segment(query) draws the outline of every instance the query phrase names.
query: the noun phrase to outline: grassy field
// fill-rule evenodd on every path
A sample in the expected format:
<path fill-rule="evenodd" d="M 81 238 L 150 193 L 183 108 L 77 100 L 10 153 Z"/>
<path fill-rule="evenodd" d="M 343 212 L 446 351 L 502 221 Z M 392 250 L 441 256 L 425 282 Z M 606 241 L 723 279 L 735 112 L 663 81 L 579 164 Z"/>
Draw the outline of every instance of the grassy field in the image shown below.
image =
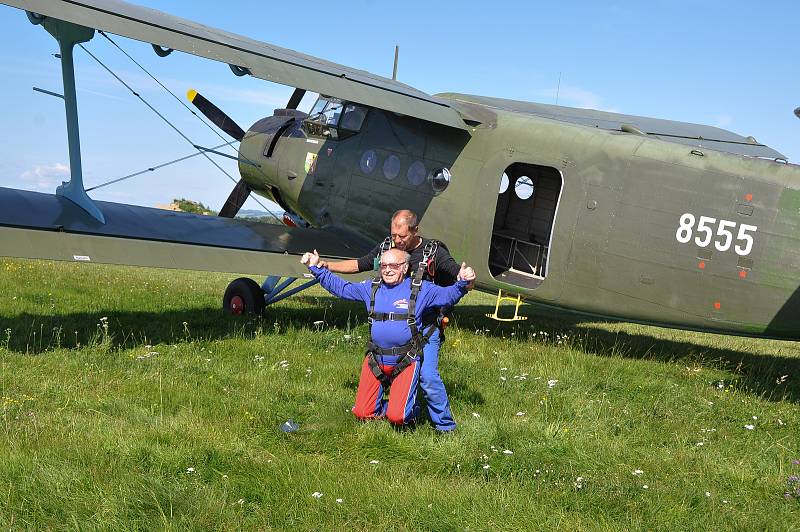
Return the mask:
<path fill-rule="evenodd" d="M 490 296 L 472 293 L 462 302 L 442 353 L 441 370 L 459 427 L 452 435 L 437 435 L 426 418 L 415 430 L 395 431 L 386 422 L 358 423 L 351 413 L 365 331 L 363 307 L 334 300 L 318 288 L 269 308 L 264 318 L 231 318 L 220 311 L 222 293 L 232 275 L 0 259 L 0 349 L 3 405 L 0 432 L 0 523 L 4 528 L 195 529 L 494 529 L 800 530 L 800 495 L 792 476 L 800 474 L 800 404 L 800 347 L 797 343 L 738 338 L 592 320 L 525 306 L 529 321 L 501 325 L 482 316 L 494 306 Z M 297 432 L 285 435 L 279 427 L 290 418 L 300 425 Z"/>

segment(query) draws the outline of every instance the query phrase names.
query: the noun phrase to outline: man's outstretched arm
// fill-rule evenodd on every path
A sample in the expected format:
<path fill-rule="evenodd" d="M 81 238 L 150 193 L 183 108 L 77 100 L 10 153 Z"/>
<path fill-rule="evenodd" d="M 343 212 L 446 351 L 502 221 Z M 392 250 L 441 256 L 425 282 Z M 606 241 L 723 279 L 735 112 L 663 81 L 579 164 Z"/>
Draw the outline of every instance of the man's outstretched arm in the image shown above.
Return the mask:
<path fill-rule="evenodd" d="M 349 259 L 341 261 L 329 262 L 322 260 L 320 262 L 319 267 L 328 269 L 329 271 L 337 273 L 359 273 L 358 259 Z"/>
<path fill-rule="evenodd" d="M 324 260 L 320 260 L 318 266 L 322 268 L 327 268 L 329 271 L 337 273 L 356 273 L 373 270 L 374 268 L 374 260 L 380 253 L 380 246 L 377 246 L 367 254 L 357 259 L 351 259 L 340 261 L 329 262 Z"/>
<path fill-rule="evenodd" d="M 338 277 L 327 269 L 320 266 L 321 261 L 316 250 L 312 252 L 307 252 L 302 256 L 301 261 L 303 264 L 307 265 L 309 269 L 320 282 L 321 286 L 333 295 L 347 300 L 362 301 L 368 303 L 370 295 L 366 286 L 362 283 L 352 283 Z"/>

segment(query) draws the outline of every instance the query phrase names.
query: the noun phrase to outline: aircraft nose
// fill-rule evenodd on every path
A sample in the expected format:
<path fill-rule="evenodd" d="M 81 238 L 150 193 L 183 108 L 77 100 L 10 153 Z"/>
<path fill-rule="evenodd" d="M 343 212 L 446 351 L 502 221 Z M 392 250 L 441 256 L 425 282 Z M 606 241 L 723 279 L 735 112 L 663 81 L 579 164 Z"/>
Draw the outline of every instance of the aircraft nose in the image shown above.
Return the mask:
<path fill-rule="evenodd" d="M 276 155 L 276 148 L 282 136 L 288 134 L 292 135 L 295 130 L 300 131 L 300 125 L 307 114 L 293 109 L 277 109 L 272 116 L 263 118 L 251 126 L 245 135 L 240 146 L 240 173 L 256 188 L 279 186 L 278 175 L 278 162 Z M 250 163 L 258 163 L 258 167 L 254 167 Z"/>

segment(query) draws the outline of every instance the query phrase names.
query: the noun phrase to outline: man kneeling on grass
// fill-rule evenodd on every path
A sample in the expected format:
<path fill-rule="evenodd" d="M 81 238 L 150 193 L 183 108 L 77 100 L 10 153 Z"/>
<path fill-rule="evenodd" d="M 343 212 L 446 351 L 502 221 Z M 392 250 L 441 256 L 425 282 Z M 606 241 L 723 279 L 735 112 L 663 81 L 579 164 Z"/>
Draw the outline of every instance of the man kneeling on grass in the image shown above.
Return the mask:
<path fill-rule="evenodd" d="M 455 285 L 441 287 L 427 281 L 417 284 L 405 276 L 409 266 L 409 253 L 392 247 L 380 257 L 380 277 L 358 283 L 347 282 L 324 268 L 317 267 L 320 260 L 316 251 L 305 253 L 301 260 L 329 293 L 346 300 L 363 301 L 367 307 L 371 327 L 366 356 L 363 362 L 355 404 L 352 410 L 358 419 L 385 417 L 392 423 L 398 425 L 413 423 L 418 411 L 416 401 L 423 348 L 426 340 L 422 334 L 420 318 L 431 307 L 453 306 L 466 294 L 468 284 L 476 278 L 472 268 L 462 263 Z M 392 391 L 387 402 L 384 397 L 390 386 Z"/>

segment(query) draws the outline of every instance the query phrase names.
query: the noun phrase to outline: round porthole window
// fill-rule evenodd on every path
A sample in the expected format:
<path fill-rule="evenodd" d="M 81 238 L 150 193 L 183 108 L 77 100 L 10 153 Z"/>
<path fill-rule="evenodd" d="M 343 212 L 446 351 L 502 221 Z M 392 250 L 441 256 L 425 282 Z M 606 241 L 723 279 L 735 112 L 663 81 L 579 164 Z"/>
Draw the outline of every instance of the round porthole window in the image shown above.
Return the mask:
<path fill-rule="evenodd" d="M 500 186 L 499 190 L 499 194 L 503 194 L 504 193 L 508 190 L 509 184 L 509 180 L 508 175 L 504 172 L 501 178 Z"/>
<path fill-rule="evenodd" d="M 366 150 L 362 156 L 360 162 L 360 168 L 363 174 L 371 174 L 374 170 L 377 164 L 377 156 L 374 150 Z"/>
<path fill-rule="evenodd" d="M 433 171 L 431 175 L 431 185 L 435 193 L 439 193 L 443 192 L 449 184 L 452 176 L 450 171 L 446 168 L 441 168 Z"/>
<path fill-rule="evenodd" d="M 383 165 L 383 172 L 386 179 L 391 180 L 395 179 L 399 175 L 400 171 L 401 163 L 399 158 L 395 155 L 389 155 L 385 161 Z"/>
<path fill-rule="evenodd" d="M 521 176 L 516 180 L 515 185 L 515 194 L 522 200 L 526 200 L 530 198 L 534 193 L 534 185 L 530 177 L 526 176 Z"/>
<path fill-rule="evenodd" d="M 407 179 L 409 184 L 413 186 L 417 186 L 424 182 L 427 176 L 427 172 L 423 163 L 419 161 L 417 161 L 411 164 L 407 172 Z"/>

